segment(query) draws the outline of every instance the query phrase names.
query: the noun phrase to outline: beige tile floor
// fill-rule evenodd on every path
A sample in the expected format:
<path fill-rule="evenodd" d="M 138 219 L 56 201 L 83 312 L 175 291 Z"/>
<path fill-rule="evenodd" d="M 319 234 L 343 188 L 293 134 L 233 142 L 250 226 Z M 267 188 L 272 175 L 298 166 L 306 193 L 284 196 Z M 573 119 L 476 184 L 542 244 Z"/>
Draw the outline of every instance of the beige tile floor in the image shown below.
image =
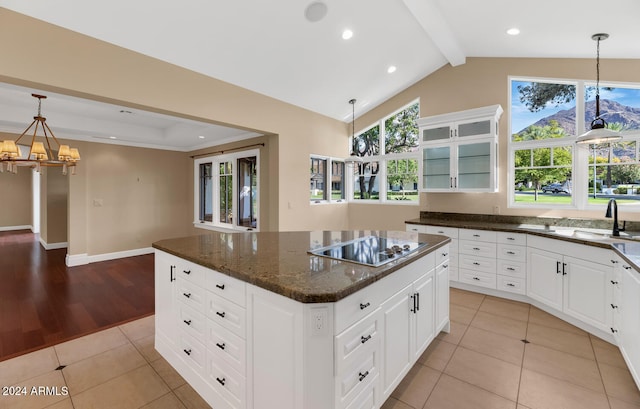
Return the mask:
<path fill-rule="evenodd" d="M 621 409 L 640 408 L 640 395 L 617 348 L 532 306 L 459 290 L 451 289 L 451 310 L 452 330 L 450 334 L 440 334 L 384 405 L 382 409 L 544 409 L 599 408 Z M 117 408 L 172 409 L 210 408 L 153 348 L 154 320 L 152 316 L 0 363 L 0 386 L 26 388 L 27 396 L 0 396 L 0 409 L 22 408 L 81 409 Z M 48 391 L 40 391 L 37 387 L 49 387 Z"/>

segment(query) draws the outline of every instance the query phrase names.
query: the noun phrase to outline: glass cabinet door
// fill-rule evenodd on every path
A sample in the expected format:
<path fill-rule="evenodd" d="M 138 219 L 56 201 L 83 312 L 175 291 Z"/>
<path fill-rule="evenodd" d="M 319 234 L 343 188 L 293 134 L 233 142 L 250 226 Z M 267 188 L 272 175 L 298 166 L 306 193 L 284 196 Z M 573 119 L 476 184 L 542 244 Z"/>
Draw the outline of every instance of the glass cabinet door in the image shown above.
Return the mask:
<path fill-rule="evenodd" d="M 422 142 L 429 142 L 433 141 L 446 140 L 450 139 L 451 135 L 452 129 L 451 125 L 444 125 L 444 126 L 428 128 L 422 129 Z"/>
<path fill-rule="evenodd" d="M 492 143 L 488 141 L 479 143 L 463 144 L 458 145 L 458 174 L 457 187 L 460 189 L 487 189 L 491 188 L 491 165 L 491 151 Z"/>
<path fill-rule="evenodd" d="M 423 149 L 423 178 L 422 185 L 424 190 L 439 189 L 447 189 L 451 188 L 451 177 L 450 173 L 451 165 L 451 148 L 448 146 L 444 146 L 440 147 L 428 147 Z"/>
<path fill-rule="evenodd" d="M 457 127 L 457 131 L 456 136 L 461 138 L 475 136 L 491 136 L 491 119 L 484 120 L 471 122 L 459 123 Z"/>

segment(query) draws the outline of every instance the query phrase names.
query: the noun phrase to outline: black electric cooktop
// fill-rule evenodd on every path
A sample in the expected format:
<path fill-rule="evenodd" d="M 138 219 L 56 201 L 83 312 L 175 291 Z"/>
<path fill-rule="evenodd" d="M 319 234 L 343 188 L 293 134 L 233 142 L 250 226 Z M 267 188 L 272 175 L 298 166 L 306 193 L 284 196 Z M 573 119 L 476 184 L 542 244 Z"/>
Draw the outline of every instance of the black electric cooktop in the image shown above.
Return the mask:
<path fill-rule="evenodd" d="M 310 250 L 309 253 L 314 255 L 331 258 L 336 260 L 356 263 L 364 265 L 376 267 L 395 260 L 411 253 L 428 244 L 426 243 L 397 239 L 374 236 L 368 236 L 345 242 L 343 242 L 320 248 Z"/>

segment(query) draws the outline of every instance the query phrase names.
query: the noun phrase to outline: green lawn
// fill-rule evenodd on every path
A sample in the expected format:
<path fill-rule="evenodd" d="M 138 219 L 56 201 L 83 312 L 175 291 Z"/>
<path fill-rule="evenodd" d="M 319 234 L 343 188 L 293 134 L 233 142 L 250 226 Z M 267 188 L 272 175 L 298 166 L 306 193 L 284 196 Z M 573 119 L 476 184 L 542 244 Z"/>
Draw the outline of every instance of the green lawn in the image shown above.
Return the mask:
<path fill-rule="evenodd" d="M 555 195 L 539 194 L 537 202 L 533 194 L 515 194 L 515 203 L 538 203 L 567 205 L 571 203 L 571 195 L 559 194 Z M 589 204 L 599 205 L 600 204 L 605 205 L 609 202 L 609 198 L 595 198 L 590 197 L 588 200 Z M 619 204 L 633 204 L 640 205 L 640 201 L 628 199 L 620 199 L 616 198 L 616 202 Z"/>

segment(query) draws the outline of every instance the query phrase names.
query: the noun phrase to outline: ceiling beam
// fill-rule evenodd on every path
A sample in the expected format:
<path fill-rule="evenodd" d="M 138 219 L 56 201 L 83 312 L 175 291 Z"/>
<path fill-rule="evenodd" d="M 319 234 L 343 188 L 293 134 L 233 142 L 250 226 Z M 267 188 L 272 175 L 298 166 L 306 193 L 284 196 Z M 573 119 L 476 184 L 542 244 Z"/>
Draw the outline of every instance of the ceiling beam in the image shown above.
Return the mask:
<path fill-rule="evenodd" d="M 452 66 L 460 65 L 466 63 L 466 57 L 447 21 L 442 14 L 436 0 L 403 0 L 406 6 L 422 27 L 427 34 Z"/>

